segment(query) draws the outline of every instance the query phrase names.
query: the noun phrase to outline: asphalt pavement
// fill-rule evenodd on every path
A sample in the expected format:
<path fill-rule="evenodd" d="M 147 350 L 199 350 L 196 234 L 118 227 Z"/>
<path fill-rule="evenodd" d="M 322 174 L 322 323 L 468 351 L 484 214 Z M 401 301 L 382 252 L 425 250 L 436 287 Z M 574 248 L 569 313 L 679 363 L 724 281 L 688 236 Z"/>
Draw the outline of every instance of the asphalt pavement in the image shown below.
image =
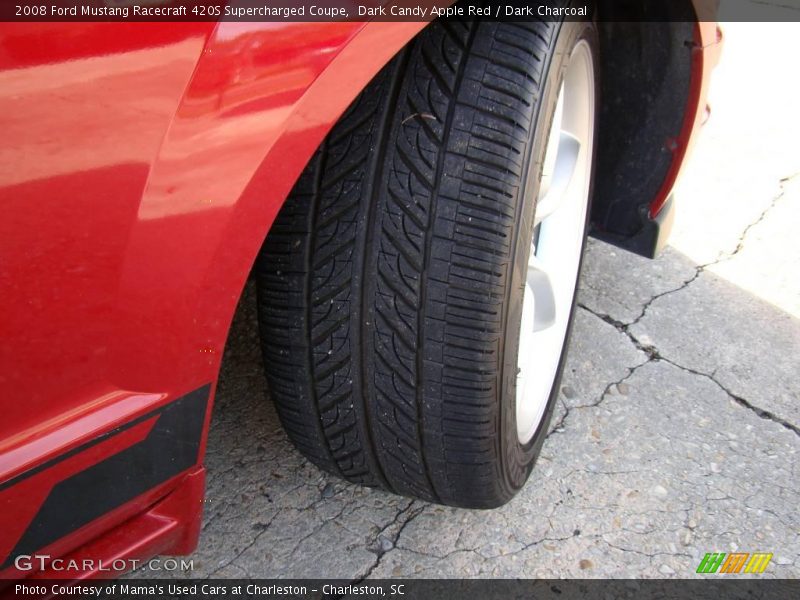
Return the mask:
<path fill-rule="evenodd" d="M 432 505 L 348 484 L 313 467 L 288 443 L 269 400 L 258 344 L 253 290 L 248 287 L 232 329 L 215 406 L 207 456 L 208 480 L 204 525 L 191 573 L 138 572 L 133 576 L 375 578 L 380 577 L 692 577 L 705 552 L 772 552 L 774 557 L 762 577 L 800 577 L 800 382 L 800 244 L 796 243 L 800 214 L 800 119 L 795 108 L 800 89 L 794 68 L 774 56 L 798 56 L 800 26 L 796 24 L 732 24 L 726 27 L 726 48 L 712 87 L 712 113 L 679 188 L 679 212 L 670 246 L 653 262 L 595 241 L 589 243 L 572 342 L 556 415 L 536 469 L 522 493 L 505 507 L 491 511 L 471 511 Z"/>

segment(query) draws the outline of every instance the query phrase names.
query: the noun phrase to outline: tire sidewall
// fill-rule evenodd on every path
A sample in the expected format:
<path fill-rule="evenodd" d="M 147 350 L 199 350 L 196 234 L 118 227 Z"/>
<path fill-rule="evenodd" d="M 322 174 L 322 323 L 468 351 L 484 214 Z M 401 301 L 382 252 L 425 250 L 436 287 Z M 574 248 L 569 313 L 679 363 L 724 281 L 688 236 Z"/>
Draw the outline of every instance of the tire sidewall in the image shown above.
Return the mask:
<path fill-rule="evenodd" d="M 595 27 L 590 21 L 576 22 L 562 22 L 558 32 L 554 50 L 551 54 L 547 75 L 525 161 L 527 169 L 523 177 L 524 184 L 520 192 L 520 205 L 513 249 L 510 283 L 508 287 L 506 323 L 503 345 L 503 362 L 501 370 L 500 411 L 500 440 L 503 477 L 509 499 L 525 484 L 543 444 L 554 411 L 565 363 L 575 309 L 577 292 L 573 294 L 567 328 L 556 373 L 543 418 L 529 443 L 521 444 L 518 438 L 516 419 L 516 390 L 522 302 L 534 223 L 535 207 L 547 143 L 547 137 L 553 118 L 560 88 L 564 78 L 572 51 L 580 41 L 587 41 L 591 51 L 595 80 L 595 111 L 599 105 L 598 39 Z M 576 279 L 576 288 L 580 275 L 590 210 L 589 205 L 583 232 L 581 256 Z M 594 177 L 595 155 L 593 147 L 589 189 L 589 203 Z"/>

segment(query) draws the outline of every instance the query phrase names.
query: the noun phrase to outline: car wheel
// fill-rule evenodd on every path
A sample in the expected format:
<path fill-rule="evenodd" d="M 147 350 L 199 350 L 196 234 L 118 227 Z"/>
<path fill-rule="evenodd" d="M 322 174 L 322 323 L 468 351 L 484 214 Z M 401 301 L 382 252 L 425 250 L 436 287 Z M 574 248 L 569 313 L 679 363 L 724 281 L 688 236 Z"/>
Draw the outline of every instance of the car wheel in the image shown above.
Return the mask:
<path fill-rule="evenodd" d="M 258 261 L 259 319 L 270 391 L 290 440 L 315 464 L 348 480 L 431 501 L 463 507 L 486 508 L 504 504 L 524 485 L 547 433 L 563 369 L 585 236 L 592 175 L 596 98 L 598 87 L 596 30 L 590 22 L 520 23 L 439 20 L 428 27 L 370 83 L 335 126 L 299 180 L 273 226 Z"/>

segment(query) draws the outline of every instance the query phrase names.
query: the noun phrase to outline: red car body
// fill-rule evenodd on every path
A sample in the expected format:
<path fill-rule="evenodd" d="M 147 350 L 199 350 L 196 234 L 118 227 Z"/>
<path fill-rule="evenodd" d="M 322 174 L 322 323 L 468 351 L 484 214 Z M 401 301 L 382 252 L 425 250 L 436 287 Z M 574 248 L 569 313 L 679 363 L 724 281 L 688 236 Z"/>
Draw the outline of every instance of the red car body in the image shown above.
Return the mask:
<path fill-rule="evenodd" d="M 280 207 L 309 158 L 344 109 L 373 76 L 425 23 L 62 23 L 0 24 L 0 107 L 2 139 L 0 167 L 0 299 L 0 384 L 3 411 L 0 420 L 0 565 L 4 578 L 117 576 L 112 561 L 191 552 L 197 543 L 204 491 L 203 458 L 215 386 L 231 319 L 254 259 Z M 696 24 L 690 93 L 679 137 L 671 141 L 672 163 L 657 196 L 649 200 L 651 216 L 657 216 L 671 189 L 705 108 L 704 98 L 719 36 L 714 23 Z M 78 559 L 79 567 L 66 573 L 53 567 L 52 558 Z M 50 557 L 22 567 L 18 556 Z"/>

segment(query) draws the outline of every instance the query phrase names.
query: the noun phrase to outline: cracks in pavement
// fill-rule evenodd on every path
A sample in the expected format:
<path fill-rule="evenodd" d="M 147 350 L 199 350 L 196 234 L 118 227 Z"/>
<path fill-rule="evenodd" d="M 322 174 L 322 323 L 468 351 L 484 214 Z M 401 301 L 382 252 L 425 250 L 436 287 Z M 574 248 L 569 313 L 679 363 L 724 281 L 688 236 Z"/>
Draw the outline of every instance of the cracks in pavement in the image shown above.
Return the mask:
<path fill-rule="evenodd" d="M 711 374 L 688 367 L 662 355 L 655 346 L 644 344 L 634 335 L 630 328 L 637 323 L 638 319 L 630 323 L 623 323 L 606 314 L 598 312 L 579 302 L 578 306 L 612 326 L 625 335 L 634 346 L 648 356 L 647 360 L 638 365 L 628 368 L 628 373 L 622 379 L 608 384 L 597 401 L 591 404 L 573 407 L 572 408 L 586 408 L 598 406 L 613 387 L 627 380 L 641 367 L 652 362 L 661 361 L 665 362 L 688 373 L 705 378 L 713 383 L 739 405 L 751 411 L 763 419 L 773 421 L 800 436 L 800 428 L 775 414 L 759 407 L 746 399 L 734 393 L 719 381 Z M 567 415 L 564 415 L 558 424 L 563 427 L 563 423 Z"/>
<path fill-rule="evenodd" d="M 269 531 L 274 521 L 288 511 L 294 511 L 299 515 L 309 510 L 313 510 L 318 501 L 315 501 L 306 506 L 288 506 L 278 509 L 265 521 L 255 523 L 254 528 L 258 532 L 241 549 L 237 550 L 233 556 L 208 574 L 205 579 L 213 578 L 221 571 L 229 567 L 234 567 L 243 571 L 250 576 L 245 567 L 237 562 L 243 555 L 256 546 L 261 537 Z M 304 541 L 316 534 L 326 523 L 327 519 L 319 519 L 319 523 L 310 532 L 298 539 L 289 553 L 293 554 Z M 349 506 L 346 502 L 338 512 L 328 519 L 333 523 L 342 516 Z M 306 485 L 301 483 L 281 494 L 278 498 L 283 498 L 291 495 Z"/>
<path fill-rule="evenodd" d="M 672 558 L 680 556 L 689 560 L 692 560 L 693 556 L 686 552 L 671 551 L 653 552 L 647 552 L 619 545 L 606 539 L 605 534 L 598 536 L 600 541 L 609 547 L 624 553 L 631 553 L 646 557 L 652 560 L 659 557 L 667 557 Z"/>
<path fill-rule="evenodd" d="M 694 283 L 705 270 L 707 268 L 722 261 L 722 257 L 716 260 L 702 265 L 695 266 L 695 273 L 681 284 L 677 287 L 661 292 L 651 297 L 643 306 L 639 315 L 632 321 L 628 323 L 623 323 L 615 320 L 608 315 L 604 315 L 610 320 L 603 319 L 616 326 L 621 324 L 627 334 L 627 327 L 638 324 L 646 315 L 652 304 L 657 300 L 663 297 L 682 291 Z M 579 305 L 599 317 L 600 316 L 589 309 L 584 305 Z"/>
<path fill-rule="evenodd" d="M 800 436 L 800 427 L 797 426 L 771 412 L 754 405 L 749 401 L 731 391 L 714 377 L 713 375 L 690 368 L 659 355 L 659 359 L 689 373 L 705 378 L 713 383 L 739 405 L 753 412 L 762 419 L 769 420 L 781 425 L 785 428 L 791 431 L 796 435 Z"/>
<path fill-rule="evenodd" d="M 777 203 L 785 194 L 787 184 L 800 175 L 800 171 L 789 176 L 779 179 L 779 191 L 773 198 L 770 204 L 763 210 L 755 221 L 746 226 L 739 238 L 735 250 L 717 261 L 726 260 L 736 255 L 743 249 L 744 241 L 751 229 L 761 223 L 769 212 L 775 207 Z"/>
<path fill-rule="evenodd" d="M 554 433 L 561 433 L 564 429 L 564 423 L 570 412 L 570 408 L 563 400 L 559 398 L 559 403 L 560 401 L 563 408 L 562 414 L 561 413 L 557 422 L 551 426 L 550 432 L 548 433 L 548 437 Z"/>
<path fill-rule="evenodd" d="M 416 500 L 412 500 L 407 503 L 405 507 L 400 508 L 394 518 L 381 529 L 367 545 L 368 549 L 376 554 L 376 558 L 372 565 L 361 575 L 354 579 L 351 583 L 357 585 L 370 577 L 373 572 L 377 569 L 386 555 L 396 548 L 400 537 L 407 526 L 425 510 L 426 505 Z M 389 539 L 385 534 L 394 527 L 398 525 L 400 523 L 393 535 Z"/>
<path fill-rule="evenodd" d="M 625 326 L 635 325 L 643 319 L 654 302 L 662 297 L 682 291 L 695 282 L 704 271 L 709 268 L 731 259 L 740 253 L 744 248 L 744 242 L 750 231 L 764 220 L 768 214 L 785 194 L 787 184 L 800 175 L 798 172 L 779 180 L 779 189 L 777 193 L 772 199 L 768 206 L 763 209 L 756 219 L 747 225 L 742 231 L 733 250 L 725 252 L 721 252 L 715 260 L 695 266 L 695 273 L 676 287 L 654 295 L 644 304 L 638 316 Z"/>
<path fill-rule="evenodd" d="M 627 374 L 620 379 L 609 383 L 596 401 L 590 404 L 570 407 L 564 404 L 565 410 L 552 432 L 561 432 L 572 409 L 596 407 L 600 405 L 613 387 L 619 385 L 629 379 L 640 367 L 655 361 L 663 361 L 691 374 L 705 378 L 712 382 L 737 404 L 749 410 L 763 419 L 773 421 L 800 436 L 800 428 L 779 416 L 756 405 L 731 391 L 716 378 L 714 373 L 706 373 L 683 365 L 671 359 L 664 357 L 655 346 L 644 343 L 634 335 L 630 329 L 641 321 L 656 300 L 683 290 L 695 282 L 706 269 L 731 259 L 740 253 L 744 248 L 745 240 L 752 229 L 762 222 L 785 194 L 787 184 L 800 175 L 798 172 L 779 180 L 779 189 L 771 201 L 754 220 L 743 229 L 733 250 L 721 253 L 716 260 L 696 266 L 694 274 L 676 287 L 653 295 L 643 306 L 638 316 L 630 322 L 620 321 L 607 314 L 599 312 L 580 302 L 578 306 L 612 326 L 625 335 L 636 348 L 647 355 L 647 360 L 628 369 Z"/>
<path fill-rule="evenodd" d="M 614 386 L 618 386 L 628 380 L 641 367 L 654 359 L 651 357 L 637 365 L 627 368 L 627 372 L 623 377 L 618 380 L 608 383 L 595 402 L 588 404 L 569 406 L 562 402 L 562 406 L 564 407 L 564 411 L 561 415 L 558 422 L 553 427 L 549 435 L 562 432 L 565 427 L 565 423 L 572 410 L 598 407 L 604 400 Z M 586 308 L 580 305 L 582 308 Z"/>
<path fill-rule="evenodd" d="M 574 529 L 572 534 L 564 537 L 553 537 L 545 536 L 539 539 L 523 544 L 523 547 L 513 552 L 508 553 L 502 556 L 510 556 L 519 554 L 546 542 L 565 542 L 581 535 L 580 529 Z M 550 527 L 552 531 L 552 523 Z"/>
<path fill-rule="evenodd" d="M 267 522 L 262 524 L 261 530 L 254 536 L 252 540 L 248 543 L 231 558 L 212 571 L 205 579 L 211 579 L 218 573 L 229 566 L 235 566 L 241 570 L 245 570 L 241 565 L 235 564 L 238 559 L 254 546 L 263 535 L 268 531 L 270 526 L 280 513 L 276 511 Z"/>
<path fill-rule="evenodd" d="M 572 410 L 598 407 L 604 400 L 613 388 L 622 384 L 632 377 L 638 369 L 654 360 L 659 356 L 656 350 L 639 342 L 627 329 L 630 325 L 617 320 L 608 315 L 595 311 L 579 301 L 577 306 L 616 328 L 619 331 L 625 334 L 635 347 L 646 355 L 647 359 L 635 365 L 627 367 L 627 371 L 623 377 L 607 384 L 595 401 L 587 404 L 569 406 L 562 401 L 563 411 L 558 421 L 552 428 L 549 434 L 560 433 L 564 430 L 565 424 Z"/>
<path fill-rule="evenodd" d="M 607 314 L 595 310 L 584 304 L 579 302 L 578 307 L 586 311 L 605 322 L 611 325 L 621 333 L 623 333 L 636 348 L 646 354 L 648 359 L 642 363 L 633 367 L 629 367 L 630 373 L 623 378 L 619 383 L 630 377 L 633 371 L 648 363 L 661 357 L 656 348 L 650 345 L 643 344 L 629 329 L 637 323 L 638 319 L 628 323 L 623 322 L 616 319 Z M 613 382 L 607 386 L 606 391 L 613 385 L 619 382 Z"/>

